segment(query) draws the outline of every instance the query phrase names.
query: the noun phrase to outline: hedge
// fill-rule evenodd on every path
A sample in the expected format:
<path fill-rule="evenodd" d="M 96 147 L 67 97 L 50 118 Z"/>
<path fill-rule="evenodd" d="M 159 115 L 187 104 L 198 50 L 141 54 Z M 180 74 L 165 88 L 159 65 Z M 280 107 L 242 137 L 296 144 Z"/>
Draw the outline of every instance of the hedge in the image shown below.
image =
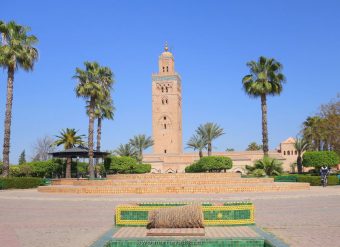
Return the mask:
<path fill-rule="evenodd" d="M 297 182 L 306 182 L 310 183 L 311 186 L 321 186 L 321 177 L 319 176 L 309 176 L 297 175 Z M 338 185 L 339 183 L 339 178 L 336 176 L 328 176 L 328 185 Z"/>
<path fill-rule="evenodd" d="M 311 186 L 321 186 L 321 178 L 320 176 L 302 175 L 293 175 L 289 176 L 278 176 L 274 177 L 274 181 L 277 182 L 305 182 L 310 183 Z M 338 185 L 339 183 L 339 178 L 336 176 L 328 176 L 328 185 Z"/>
<path fill-rule="evenodd" d="M 35 188 L 41 185 L 44 185 L 44 181 L 42 178 L 24 177 L 10 177 L 8 178 L 0 178 L 0 190 L 9 189 L 22 189 Z"/>
<path fill-rule="evenodd" d="M 275 176 L 274 179 L 275 182 L 297 182 L 297 177 L 295 176 Z"/>
<path fill-rule="evenodd" d="M 125 157 L 111 156 L 107 158 L 106 157 L 104 164 L 105 169 L 108 174 L 118 174 L 116 173 L 123 174 L 132 174 L 149 173 L 151 170 L 151 165 L 149 164 L 138 164 L 136 159 L 129 157 Z"/>
<path fill-rule="evenodd" d="M 206 157 L 202 157 L 201 159 L 185 168 L 185 172 L 189 173 L 204 172 L 219 172 L 223 170 L 225 171 L 228 169 L 232 168 L 232 161 L 229 157 L 217 156 L 208 156 Z"/>
<path fill-rule="evenodd" d="M 322 166 L 324 165 L 330 167 L 336 166 L 336 165 L 340 163 L 340 159 L 337 153 L 333 151 L 308 151 L 303 154 L 303 163 L 302 161 L 303 166 L 308 167 L 314 167 L 318 169 Z"/>

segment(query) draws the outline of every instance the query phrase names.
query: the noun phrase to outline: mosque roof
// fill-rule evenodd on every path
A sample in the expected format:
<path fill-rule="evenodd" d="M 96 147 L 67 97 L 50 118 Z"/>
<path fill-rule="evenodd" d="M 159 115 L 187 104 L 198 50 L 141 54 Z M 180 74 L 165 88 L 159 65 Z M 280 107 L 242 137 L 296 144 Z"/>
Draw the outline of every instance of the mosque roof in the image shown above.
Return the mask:
<path fill-rule="evenodd" d="M 282 142 L 282 143 L 287 144 L 294 144 L 295 142 L 295 138 L 291 137 L 289 137 L 289 138 Z"/>

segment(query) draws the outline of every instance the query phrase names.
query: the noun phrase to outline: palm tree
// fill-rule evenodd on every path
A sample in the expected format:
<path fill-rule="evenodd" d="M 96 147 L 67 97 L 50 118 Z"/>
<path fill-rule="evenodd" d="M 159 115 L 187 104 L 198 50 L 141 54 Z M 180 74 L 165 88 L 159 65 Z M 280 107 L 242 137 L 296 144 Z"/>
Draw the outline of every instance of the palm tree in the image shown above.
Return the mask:
<path fill-rule="evenodd" d="M 129 143 L 125 144 L 120 144 L 118 148 L 112 152 L 117 155 L 122 156 L 132 157 L 137 159 L 138 154 L 136 149 Z"/>
<path fill-rule="evenodd" d="M 112 99 L 110 98 L 98 103 L 96 107 L 95 114 L 95 115 L 97 119 L 97 151 L 100 151 L 101 145 L 101 138 L 102 124 L 102 120 L 106 119 L 113 120 L 115 108 L 113 105 Z"/>
<path fill-rule="evenodd" d="M 97 120 L 97 145 L 96 150 L 99 151 L 100 151 L 101 145 L 101 140 L 102 124 L 102 120 L 104 119 L 108 119 L 112 120 L 114 116 L 115 107 L 113 106 L 113 102 L 111 98 L 107 98 L 102 101 L 100 101 L 96 103 L 94 115 Z M 89 116 L 89 104 L 87 107 L 87 113 Z M 98 164 L 98 159 L 96 159 L 96 164 Z"/>
<path fill-rule="evenodd" d="M 250 69 L 250 74 L 244 76 L 242 81 L 244 90 L 251 97 L 261 97 L 262 123 L 262 133 L 263 151 L 265 156 L 268 156 L 268 140 L 267 117 L 267 95 L 279 95 L 282 91 L 282 83 L 285 82 L 285 76 L 281 73 L 282 65 L 273 58 L 266 58 L 262 56 L 256 61 L 251 61 L 246 64 Z"/>
<path fill-rule="evenodd" d="M 138 158 L 139 162 L 142 162 L 143 158 L 143 150 L 144 150 L 150 147 L 154 144 L 154 142 L 151 137 L 146 137 L 146 135 L 142 134 L 144 135 L 137 135 L 132 138 L 129 143 L 136 149 L 138 154 Z"/>
<path fill-rule="evenodd" d="M 246 165 L 246 169 L 252 173 L 255 172 L 255 173 L 259 171 L 263 170 L 264 173 L 269 176 L 275 175 L 279 175 L 283 172 L 282 163 L 276 159 L 271 158 L 267 156 L 264 156 L 264 158 L 259 160 L 257 160 L 254 162 L 254 166 L 250 166 Z"/>
<path fill-rule="evenodd" d="M 93 154 L 94 150 L 93 135 L 94 130 L 95 108 L 97 103 L 111 97 L 111 92 L 113 81 L 113 74 L 109 67 L 101 67 L 98 63 L 94 62 L 84 62 L 85 70 L 79 69 L 81 68 L 76 68 L 76 73 L 74 78 L 78 80 L 78 84 L 75 89 L 77 97 L 81 97 L 86 99 L 89 104 L 88 108 L 89 114 L 88 144 L 89 152 L 89 166 L 90 178 L 94 178 L 94 169 Z"/>
<path fill-rule="evenodd" d="M 189 140 L 187 143 L 188 148 L 193 148 L 191 149 L 198 150 L 199 152 L 199 157 L 202 158 L 203 156 L 203 150 L 207 148 L 207 144 L 204 138 L 200 135 L 194 134 Z"/>
<path fill-rule="evenodd" d="M 302 131 L 303 137 L 308 143 L 310 148 L 320 151 L 321 149 L 321 142 L 323 134 L 322 131 L 323 128 L 321 128 L 322 122 L 322 118 L 318 116 L 313 116 L 311 117 L 307 117 L 307 118 L 303 123 L 303 127 Z"/>
<path fill-rule="evenodd" d="M 203 124 L 205 125 L 201 124 L 196 131 L 196 134 L 202 137 L 205 141 L 207 145 L 208 155 L 209 156 L 211 156 L 212 150 L 212 141 L 217 138 L 224 134 L 224 130 L 215 123 L 207 122 L 209 123 Z"/>
<path fill-rule="evenodd" d="M 17 24 L 13 21 L 6 23 L 0 21 L 1 44 L 0 49 L 0 66 L 7 70 L 7 88 L 6 107 L 4 129 L 3 158 L 3 167 L 2 176 L 7 177 L 9 174 L 9 164 L 10 142 L 12 111 L 13 93 L 14 75 L 16 70 L 20 68 L 26 71 L 30 71 L 34 69 L 34 65 L 38 58 L 38 51 L 34 46 L 39 40 L 33 35 L 28 35 L 27 32 L 31 29 Z"/>
<path fill-rule="evenodd" d="M 73 129 L 66 128 L 66 130 L 63 129 L 60 133 L 59 135 L 56 135 L 57 139 L 52 145 L 54 146 L 58 146 L 63 145 L 65 150 L 68 149 L 75 147 L 77 145 L 83 145 L 84 143 L 82 139 L 85 136 L 83 135 L 77 135 L 78 130 L 77 132 L 76 130 L 72 128 Z M 66 173 L 65 177 L 67 178 L 71 178 L 71 168 L 72 158 L 70 157 L 67 158 L 66 169 Z"/>
<path fill-rule="evenodd" d="M 294 146 L 297 151 L 298 155 L 297 160 L 298 173 L 301 174 L 302 172 L 302 156 L 301 158 L 302 153 L 308 149 L 309 148 L 309 144 L 308 143 L 305 139 L 297 137 L 295 141 Z"/>

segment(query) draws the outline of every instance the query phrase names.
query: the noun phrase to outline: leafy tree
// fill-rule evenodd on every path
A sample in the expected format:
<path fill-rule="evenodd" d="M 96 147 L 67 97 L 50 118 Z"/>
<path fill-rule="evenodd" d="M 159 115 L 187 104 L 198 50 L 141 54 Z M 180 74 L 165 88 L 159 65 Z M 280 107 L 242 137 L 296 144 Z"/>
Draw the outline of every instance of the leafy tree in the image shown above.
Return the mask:
<path fill-rule="evenodd" d="M 319 113 L 314 116 L 309 116 L 303 123 L 303 127 L 301 131 L 304 139 L 308 142 L 309 146 L 309 150 L 320 151 L 330 151 L 335 150 L 340 156 L 340 93 L 337 98 L 326 104 L 321 105 Z"/>
<path fill-rule="evenodd" d="M 207 145 L 208 155 L 209 156 L 211 156 L 212 150 L 212 141 L 216 139 L 224 134 L 224 132 L 223 128 L 219 127 L 216 123 L 209 122 L 205 124 L 201 124 L 196 131 L 196 134 L 204 139 Z"/>
<path fill-rule="evenodd" d="M 23 150 L 20 155 L 19 159 L 18 164 L 21 165 L 25 163 L 26 163 L 25 150 Z"/>
<path fill-rule="evenodd" d="M 63 145 L 65 150 L 68 149 L 75 147 L 77 145 L 83 145 L 84 143 L 82 139 L 85 136 L 83 135 L 77 135 L 78 130 L 77 132 L 75 129 L 66 128 L 66 130 L 63 129 L 58 136 L 57 134 L 56 136 L 57 140 L 53 143 L 53 145 L 58 146 Z M 71 178 L 71 170 L 72 158 L 70 157 L 67 158 L 66 173 L 66 178 Z"/>
<path fill-rule="evenodd" d="M 282 91 L 283 86 L 282 83 L 285 82 L 285 76 L 281 73 L 282 69 L 282 66 L 279 62 L 272 58 L 266 58 L 262 56 L 256 61 L 251 61 L 246 64 L 250 69 L 250 74 L 244 76 L 242 81 L 244 90 L 251 97 L 261 97 L 262 123 L 262 133 L 263 151 L 265 156 L 268 156 L 268 139 L 267 116 L 267 95 L 279 95 Z"/>
<path fill-rule="evenodd" d="M 188 148 L 192 148 L 194 150 L 198 150 L 199 152 L 199 157 L 202 158 L 203 156 L 203 150 L 207 148 L 207 143 L 205 139 L 200 135 L 196 134 L 194 134 L 189 140 L 187 143 Z"/>
<path fill-rule="evenodd" d="M 279 175 L 283 172 L 282 163 L 276 159 L 268 157 L 269 156 L 264 156 L 264 158 L 259 160 L 257 160 L 255 161 L 253 166 L 246 165 L 246 169 L 252 174 L 255 173 L 257 173 L 253 175 L 260 174 L 262 169 L 266 175 L 270 176 L 275 175 Z"/>
<path fill-rule="evenodd" d="M 81 97 L 85 99 L 88 103 L 89 120 L 88 137 L 89 159 L 89 164 L 90 178 L 94 178 L 94 164 L 93 160 L 94 152 L 94 145 L 93 141 L 94 125 L 95 113 L 96 105 L 100 102 L 104 101 L 104 99 L 111 97 L 111 92 L 113 81 L 113 74 L 109 67 L 102 67 L 96 62 L 84 62 L 85 70 L 79 69 L 81 68 L 76 68 L 76 73 L 74 77 L 78 82 L 75 90 L 77 97 Z"/>
<path fill-rule="evenodd" d="M 138 154 L 138 158 L 139 162 L 142 162 L 143 158 L 143 150 L 144 150 L 152 146 L 153 146 L 154 142 L 151 137 L 146 137 L 146 135 L 142 134 L 144 135 L 137 135 L 132 138 L 129 143 L 136 149 Z"/>
<path fill-rule="evenodd" d="M 120 144 L 118 148 L 117 149 L 113 151 L 113 153 L 119 156 L 131 157 L 137 159 L 138 155 L 136 148 L 129 143 L 125 144 Z"/>
<path fill-rule="evenodd" d="M 303 160 L 302 162 L 303 166 L 308 167 L 314 167 L 318 170 L 321 166 L 325 166 L 332 167 L 337 165 L 340 163 L 340 159 L 338 154 L 336 152 L 332 151 L 308 151 L 303 154 Z"/>
<path fill-rule="evenodd" d="M 301 156 L 303 152 L 307 150 L 309 146 L 308 142 L 304 139 L 302 138 L 298 138 L 298 136 L 295 140 L 294 146 L 297 151 L 298 155 L 297 159 L 297 163 L 298 173 L 301 174 L 302 172 L 302 158 Z"/>
<path fill-rule="evenodd" d="M 232 152 L 236 150 L 233 148 L 226 148 L 227 149 L 224 151 L 228 152 Z"/>
<path fill-rule="evenodd" d="M 255 151 L 260 150 L 262 149 L 262 145 L 260 145 L 255 142 L 251 142 L 248 146 L 246 150 L 247 151 Z"/>
<path fill-rule="evenodd" d="M 325 151 L 329 150 L 329 151 L 333 150 L 336 151 L 340 156 L 340 93 L 339 93 L 336 99 L 332 100 L 329 104 L 321 105 L 320 117 L 321 116 L 323 120 L 321 125 L 323 132 L 323 150 Z"/>
<path fill-rule="evenodd" d="M 38 50 L 34 46 L 39 40 L 33 35 L 28 35 L 27 32 L 31 29 L 17 24 L 13 21 L 7 23 L 0 21 L 1 44 L 0 49 L 0 66 L 7 70 L 7 88 L 6 107 L 5 116 L 4 133 L 3 156 L 3 167 L 2 176 L 7 177 L 9 174 L 9 167 L 10 139 L 11 127 L 12 113 L 13 91 L 14 77 L 15 71 L 20 68 L 26 71 L 33 70 L 34 64 L 38 58 Z"/>

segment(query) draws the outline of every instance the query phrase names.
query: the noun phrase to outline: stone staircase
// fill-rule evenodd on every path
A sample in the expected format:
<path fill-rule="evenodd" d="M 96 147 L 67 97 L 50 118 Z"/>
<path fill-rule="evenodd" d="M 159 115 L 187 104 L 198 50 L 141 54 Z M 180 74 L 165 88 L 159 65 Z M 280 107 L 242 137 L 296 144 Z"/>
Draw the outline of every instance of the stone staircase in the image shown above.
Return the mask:
<path fill-rule="evenodd" d="M 179 193 L 227 193 L 250 192 L 262 192 L 279 191 L 300 190 L 309 189 L 309 183 L 298 183 L 274 182 L 272 178 L 241 178 L 240 173 L 183 173 L 161 174 L 124 174 L 110 175 L 104 180 L 70 179 L 65 179 L 53 180 L 51 186 L 40 186 L 37 191 L 44 192 L 67 193 L 92 194 L 122 194 L 127 193 L 144 194 Z"/>

